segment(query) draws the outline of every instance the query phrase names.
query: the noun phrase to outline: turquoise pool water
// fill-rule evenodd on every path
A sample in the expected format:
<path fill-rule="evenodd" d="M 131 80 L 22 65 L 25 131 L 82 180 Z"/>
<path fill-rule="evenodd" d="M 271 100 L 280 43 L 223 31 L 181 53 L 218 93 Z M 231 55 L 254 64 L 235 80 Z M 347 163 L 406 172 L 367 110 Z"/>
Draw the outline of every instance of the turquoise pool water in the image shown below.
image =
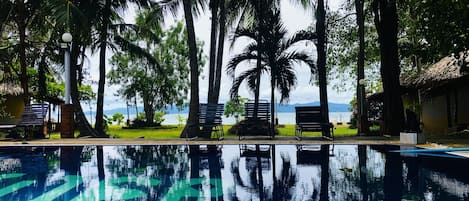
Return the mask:
<path fill-rule="evenodd" d="M 298 146 L 292 145 L 240 145 L 206 146 L 95 146 L 73 147 L 12 147 L 0 148 L 0 200 L 71 200 L 75 201 L 86 200 L 241 200 L 427 200 L 469 200 L 469 160 L 440 156 L 404 155 L 388 151 L 402 148 L 395 146 L 319 145 Z"/>

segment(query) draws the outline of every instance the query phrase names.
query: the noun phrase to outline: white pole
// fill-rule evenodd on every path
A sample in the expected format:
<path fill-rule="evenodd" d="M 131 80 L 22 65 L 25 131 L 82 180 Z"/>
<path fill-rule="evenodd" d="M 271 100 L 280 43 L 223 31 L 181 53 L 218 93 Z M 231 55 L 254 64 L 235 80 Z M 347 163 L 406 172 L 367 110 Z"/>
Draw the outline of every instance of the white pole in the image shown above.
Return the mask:
<path fill-rule="evenodd" d="M 65 50 L 65 104 L 71 104 L 70 100 L 71 92 L 70 74 L 70 51 L 68 43 L 67 46 Z"/>

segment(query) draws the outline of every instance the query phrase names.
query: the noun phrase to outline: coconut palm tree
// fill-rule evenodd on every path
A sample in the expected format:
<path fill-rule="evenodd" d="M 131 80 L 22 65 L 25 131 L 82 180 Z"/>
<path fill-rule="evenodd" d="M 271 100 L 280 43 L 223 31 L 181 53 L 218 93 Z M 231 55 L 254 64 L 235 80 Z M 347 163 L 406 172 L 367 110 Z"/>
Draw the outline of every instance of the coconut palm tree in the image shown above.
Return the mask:
<path fill-rule="evenodd" d="M 228 14 L 228 20 L 229 24 L 235 24 L 236 30 L 243 28 L 261 27 L 266 14 L 271 11 L 279 8 L 280 4 L 280 0 L 243 0 L 239 1 L 230 1 L 228 4 L 229 10 L 233 10 L 237 12 Z M 263 67 L 262 66 L 262 62 L 261 55 L 259 54 L 256 61 L 256 70 L 252 72 L 256 75 L 256 79 L 251 83 L 254 87 L 254 100 L 255 104 L 254 111 L 254 118 L 256 118 L 258 109 L 260 86 L 261 76 Z M 257 34 L 256 41 L 262 41 L 260 34 Z M 258 31 L 261 29 L 253 29 Z M 260 48 L 258 51 L 260 52 Z"/>
<path fill-rule="evenodd" d="M 135 3 L 139 6 L 148 6 L 149 2 L 146 0 L 130 0 L 126 1 L 118 0 L 105 0 L 103 1 L 95 1 L 96 5 L 99 9 L 98 8 L 97 24 L 96 29 L 99 34 L 98 41 L 98 45 L 100 50 L 99 55 L 99 78 L 98 85 L 97 102 L 96 121 L 95 128 L 100 135 L 105 136 L 104 125 L 103 112 L 104 96 L 104 92 L 106 76 L 106 50 L 109 46 L 109 36 L 113 36 L 110 32 L 112 29 L 113 22 L 123 21 L 117 17 L 117 11 L 120 10 L 126 9 L 129 2 Z M 160 16 L 156 16 L 154 17 L 160 18 Z"/>
<path fill-rule="evenodd" d="M 287 39 L 287 31 L 284 27 L 280 17 L 280 12 L 276 10 L 265 16 L 262 21 L 262 26 L 250 28 L 242 28 L 235 32 L 235 39 L 243 37 L 251 38 L 252 42 L 248 44 L 243 53 L 234 56 L 229 63 L 227 67 L 228 74 L 234 75 L 235 70 L 241 63 L 256 60 L 260 57 L 262 62 L 260 70 L 257 66 L 246 71 L 236 78 L 230 91 L 232 97 L 237 97 L 240 85 L 246 79 L 251 90 L 257 90 L 257 80 L 260 76 L 260 72 L 270 72 L 271 90 L 271 124 L 274 125 L 274 116 L 275 94 L 275 89 L 279 89 L 281 96 L 280 102 L 287 102 L 289 98 L 290 92 L 296 85 L 296 77 L 293 66 L 297 63 L 306 63 L 309 67 L 314 75 L 316 72 L 314 61 L 308 53 L 301 51 L 291 50 L 292 46 L 297 45 L 301 42 L 310 41 L 316 38 L 315 34 L 309 31 L 300 31 L 296 33 L 291 37 Z M 261 37 L 261 42 L 255 40 Z"/>
<path fill-rule="evenodd" d="M 73 41 L 71 51 L 71 69 L 70 73 L 71 91 L 71 96 L 75 110 L 75 119 L 80 135 L 88 135 L 96 137 L 106 137 L 103 132 L 97 132 L 91 127 L 84 114 L 80 102 L 78 87 L 83 81 L 83 64 L 86 59 L 85 50 L 98 46 L 100 47 L 100 54 L 101 74 L 105 63 L 105 47 L 109 47 L 117 48 L 109 45 L 112 44 L 108 38 L 114 38 L 118 41 L 112 41 L 120 46 L 122 50 L 131 51 L 131 45 L 126 45 L 125 41 L 119 40 L 119 37 L 115 37 L 116 29 L 124 27 L 125 24 L 111 24 L 116 22 L 121 23 L 116 12 L 120 9 L 126 9 L 126 2 L 133 2 L 141 6 L 148 6 L 147 1 L 142 0 L 122 1 L 72 1 L 52 0 L 46 2 L 46 8 L 55 19 L 57 27 L 64 28 L 72 33 L 73 37 Z M 104 108 L 98 102 L 98 112 Z M 98 89 L 98 93 L 104 94 L 104 89 Z M 102 87 L 103 80 L 99 87 Z M 97 125 L 102 125 L 98 121 Z M 93 41 L 99 41 L 94 44 Z M 97 120 L 99 119 L 99 115 L 97 115 Z"/>
<path fill-rule="evenodd" d="M 315 28 L 317 39 L 315 43 L 317 54 L 317 59 L 318 79 L 320 94 L 320 103 L 321 109 L 322 119 L 324 123 L 329 123 L 328 95 L 327 97 L 327 68 L 326 64 L 327 60 L 327 44 L 326 9 L 324 0 L 318 0 L 317 2 L 306 0 L 291 0 L 292 2 L 301 4 L 305 8 L 312 8 L 314 9 L 316 25 Z M 324 127 L 322 132 L 324 136 L 330 137 L 330 130 Z"/>
<path fill-rule="evenodd" d="M 202 0 L 165 0 L 159 3 L 162 7 L 162 8 L 175 14 L 178 10 L 182 2 L 188 37 L 187 38 L 189 46 L 189 51 L 190 55 L 189 58 L 191 87 L 189 108 L 189 112 L 188 121 L 184 129 L 181 134 L 181 137 L 194 137 L 199 136 L 199 120 L 197 115 L 199 111 L 199 67 L 198 65 L 199 63 L 195 32 L 194 28 L 193 11 L 194 9 L 198 14 L 199 8 L 203 8 L 204 5 Z"/>

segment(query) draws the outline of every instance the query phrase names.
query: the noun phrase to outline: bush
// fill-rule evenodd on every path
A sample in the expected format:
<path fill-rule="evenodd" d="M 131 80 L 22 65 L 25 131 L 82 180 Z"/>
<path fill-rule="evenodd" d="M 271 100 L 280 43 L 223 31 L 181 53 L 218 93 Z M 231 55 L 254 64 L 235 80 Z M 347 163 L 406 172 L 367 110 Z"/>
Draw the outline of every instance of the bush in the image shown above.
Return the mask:
<path fill-rule="evenodd" d="M 162 117 L 166 114 L 164 111 L 157 111 L 154 115 L 154 121 L 157 125 L 161 125 L 162 122 L 166 120 Z"/>

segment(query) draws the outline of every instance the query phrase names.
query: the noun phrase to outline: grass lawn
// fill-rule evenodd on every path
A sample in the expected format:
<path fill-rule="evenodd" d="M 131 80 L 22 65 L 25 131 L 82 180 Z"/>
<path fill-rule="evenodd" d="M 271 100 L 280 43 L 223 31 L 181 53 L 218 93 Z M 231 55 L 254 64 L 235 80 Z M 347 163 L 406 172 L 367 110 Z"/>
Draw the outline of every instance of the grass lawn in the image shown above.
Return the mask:
<path fill-rule="evenodd" d="M 146 139 L 171 139 L 178 138 L 184 126 L 172 125 L 163 125 L 162 127 L 154 128 L 130 129 L 124 129 L 120 126 L 115 125 L 111 125 L 107 133 L 112 136 L 119 138 L 138 138 L 142 137 Z M 356 129 L 350 129 L 345 124 L 340 126 L 336 126 L 334 133 L 335 136 L 351 136 L 356 135 L 357 131 Z M 280 136 L 294 136 L 295 132 L 295 125 L 285 125 L 285 127 L 279 128 Z M 232 125 L 224 125 L 225 136 L 235 136 L 235 134 L 228 133 L 228 131 Z M 318 132 L 303 132 L 304 136 L 319 136 L 322 135 Z M 50 139 L 60 139 L 60 133 L 52 133 Z"/>

